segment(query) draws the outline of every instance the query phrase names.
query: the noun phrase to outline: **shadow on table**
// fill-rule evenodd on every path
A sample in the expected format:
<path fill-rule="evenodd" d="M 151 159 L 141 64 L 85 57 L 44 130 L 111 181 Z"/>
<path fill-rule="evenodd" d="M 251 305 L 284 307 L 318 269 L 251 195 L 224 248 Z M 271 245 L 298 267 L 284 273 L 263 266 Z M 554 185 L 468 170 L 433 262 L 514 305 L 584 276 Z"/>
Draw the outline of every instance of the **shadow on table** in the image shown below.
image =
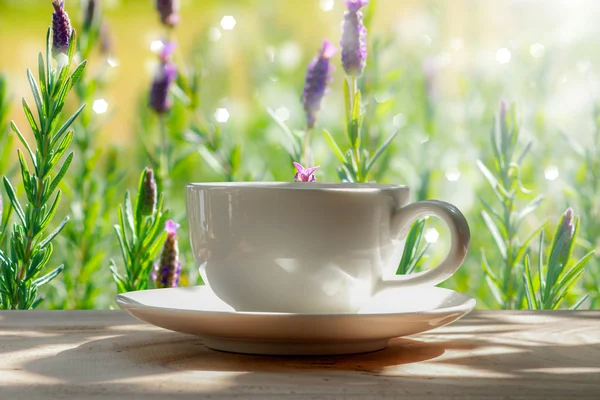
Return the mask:
<path fill-rule="evenodd" d="M 487 333 L 438 342 L 434 333 L 415 339 L 394 338 L 386 349 L 377 352 L 347 356 L 309 357 L 273 357 L 242 355 L 214 351 L 204 347 L 199 338 L 172 332 L 157 330 L 115 333 L 112 337 L 92 340 L 53 356 L 29 362 L 24 367 L 28 372 L 61 380 L 74 387 L 103 387 L 107 394 L 113 391 L 130 395 L 142 395 L 147 400 L 155 398 L 147 386 L 122 382 L 127 379 L 148 378 L 145 382 L 160 382 L 171 379 L 166 387 L 175 388 L 179 382 L 185 386 L 187 392 L 206 393 L 207 375 L 186 375 L 181 380 L 172 378 L 180 373 L 193 374 L 197 371 L 233 373 L 213 378 L 227 383 L 210 391 L 211 399 L 252 392 L 261 399 L 276 398 L 292 390 L 302 393 L 313 391 L 315 395 L 354 395 L 364 398 L 374 390 L 383 395 L 422 394 L 475 396 L 493 393 L 502 396 L 537 396 L 541 398 L 557 398 L 580 393 L 598 393 L 600 389 L 600 344 L 595 336 L 587 336 L 581 324 L 569 333 L 567 316 L 563 321 L 559 314 L 556 322 L 565 324 L 560 330 L 566 335 L 577 335 L 577 344 L 548 344 L 539 340 L 535 329 L 522 333 L 530 337 L 526 345 L 515 339 L 498 341 L 499 336 Z"/>
<path fill-rule="evenodd" d="M 439 343 L 429 343 L 417 340 L 399 338 L 392 340 L 387 348 L 380 351 L 355 355 L 314 357 L 310 356 L 296 356 L 292 357 L 244 355 L 217 351 L 206 348 L 198 337 L 165 331 L 129 333 L 112 337 L 89 341 L 75 348 L 63 351 L 52 357 L 36 360 L 27 364 L 27 370 L 40 375 L 82 382 L 94 382 L 158 374 L 174 371 L 197 370 L 195 371 L 280 372 L 318 371 L 328 370 L 378 373 L 387 367 L 420 362 L 434 359 L 444 353 L 444 345 Z M 87 361 L 92 364 L 95 374 L 86 375 L 81 373 L 82 364 L 84 367 Z"/>
<path fill-rule="evenodd" d="M 50 346 L 59 346 L 86 341 L 113 331 L 120 335 L 131 333 L 137 333 L 143 330 L 147 330 L 150 326 L 142 324 L 125 313 L 118 313 L 114 311 L 94 311 L 94 318 L 85 318 L 86 315 L 92 315 L 87 311 L 67 311 L 71 315 L 76 315 L 70 320 L 66 320 L 58 326 L 56 321 L 65 319 L 62 315 L 63 311 L 49 311 L 29 310 L 27 311 L 5 311 L 0 317 L 0 357 L 7 356 L 11 353 L 29 350 L 33 348 L 44 348 Z M 113 323 L 102 323 L 104 318 Z M 114 322 L 116 317 L 117 323 Z"/>

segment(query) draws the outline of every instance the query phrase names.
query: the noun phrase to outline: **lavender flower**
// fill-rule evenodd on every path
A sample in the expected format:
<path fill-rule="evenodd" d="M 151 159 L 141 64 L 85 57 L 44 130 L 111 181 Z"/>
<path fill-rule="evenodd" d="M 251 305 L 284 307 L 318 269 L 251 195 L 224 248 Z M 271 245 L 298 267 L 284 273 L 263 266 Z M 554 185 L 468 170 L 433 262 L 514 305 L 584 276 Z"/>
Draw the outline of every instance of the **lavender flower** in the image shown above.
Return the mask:
<path fill-rule="evenodd" d="M 67 13 L 64 9 L 64 0 L 53 0 L 52 4 L 54 8 L 52 16 L 53 47 L 54 54 L 65 54 L 67 53 L 73 29 L 72 31 L 69 17 Z"/>
<path fill-rule="evenodd" d="M 342 47 L 342 65 L 347 75 L 352 76 L 357 76 L 361 75 L 366 65 L 367 51 L 366 37 L 367 31 L 363 21 L 363 14 L 359 10 L 364 6 L 368 4 L 368 0 L 347 0 L 345 3 L 348 9 L 345 13 L 342 28 L 341 49 Z"/>
<path fill-rule="evenodd" d="M 440 64 L 439 60 L 435 57 L 427 57 L 421 64 L 422 69 L 424 74 L 424 80 L 425 92 L 427 96 L 428 101 L 433 100 L 437 96 L 438 88 L 436 83 L 440 70 Z"/>
<path fill-rule="evenodd" d="M 160 17 L 161 22 L 166 26 L 170 27 L 174 27 L 179 21 L 179 14 L 178 14 L 180 3 L 179 5 L 179 0 L 156 0 L 155 5 Z"/>
<path fill-rule="evenodd" d="M 149 216 L 154 214 L 156 210 L 157 198 L 157 185 L 154 176 L 154 171 L 150 168 L 145 168 L 144 175 L 142 183 L 141 192 L 138 196 L 141 196 L 140 211 L 141 216 Z"/>
<path fill-rule="evenodd" d="M 102 21 L 99 32 L 100 42 L 100 50 L 101 54 L 109 54 L 113 52 L 113 43 L 110 28 L 106 21 Z"/>
<path fill-rule="evenodd" d="M 294 177 L 295 182 L 312 182 L 316 181 L 316 177 L 314 176 L 314 172 L 320 167 L 318 166 L 309 168 L 305 168 L 300 164 L 296 162 L 292 162 L 297 170 L 297 172 Z"/>
<path fill-rule="evenodd" d="M 563 266 L 567 264 L 572 248 L 572 241 L 573 241 L 575 232 L 574 215 L 572 208 L 568 208 L 564 213 L 562 217 L 562 222 L 559 229 L 555 240 L 558 241 L 562 237 L 564 237 L 564 241 L 562 243 L 562 247 L 560 250 L 557 260 L 558 263 Z"/>
<path fill-rule="evenodd" d="M 306 114 L 307 124 L 307 128 L 310 129 L 314 127 L 316 121 L 316 117 L 320 109 L 322 100 L 327 91 L 327 85 L 332 79 L 332 74 L 334 67 L 330 61 L 331 57 L 335 54 L 336 49 L 330 42 L 325 40 L 319 53 L 309 65 L 306 77 L 304 89 L 301 100 Z"/>
<path fill-rule="evenodd" d="M 177 71 L 176 66 L 171 59 L 171 55 L 175 46 L 175 43 L 167 43 L 160 55 L 161 61 L 153 81 L 149 98 L 149 104 L 152 109 L 159 114 L 167 112 L 171 107 L 172 105 L 168 95 L 170 86 L 177 76 Z"/>
<path fill-rule="evenodd" d="M 508 132 L 507 120 L 508 108 L 508 104 L 506 100 L 502 99 L 500 104 L 499 117 L 500 126 L 501 132 Z"/>
<path fill-rule="evenodd" d="M 181 263 L 179 259 L 178 238 L 176 232 L 180 225 L 171 220 L 166 221 L 165 229 L 168 235 L 165 242 L 159 264 L 155 264 L 152 274 L 152 278 L 158 288 L 178 287 L 181 273 Z"/>

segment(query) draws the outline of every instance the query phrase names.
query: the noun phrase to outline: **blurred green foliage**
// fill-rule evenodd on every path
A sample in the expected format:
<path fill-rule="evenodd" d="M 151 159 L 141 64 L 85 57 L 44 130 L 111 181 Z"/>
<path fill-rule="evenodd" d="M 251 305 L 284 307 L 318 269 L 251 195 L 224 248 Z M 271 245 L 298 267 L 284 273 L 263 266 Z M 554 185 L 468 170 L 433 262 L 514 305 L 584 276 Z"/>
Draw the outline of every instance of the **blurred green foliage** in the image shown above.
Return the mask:
<path fill-rule="evenodd" d="M 482 248 L 491 271 L 506 265 L 482 214 L 482 199 L 491 202 L 494 195 L 476 163 L 493 166 L 497 156 L 489 140 L 500 98 L 518 102 L 516 117 L 521 125 L 518 148 L 532 144 L 518 171 L 521 185 L 546 199 L 520 222 L 522 232 L 534 232 L 546 219 L 554 226 L 569 205 L 581 218 L 573 262 L 598 246 L 600 209 L 600 156 L 595 91 L 598 81 L 593 65 L 600 65 L 596 41 L 600 27 L 591 22 L 600 15 L 600 7 L 534 2 L 410 1 L 379 0 L 365 9 L 369 37 L 367 70 L 359 82 L 365 114 L 362 130 L 364 147 L 375 150 L 394 133 L 398 132 L 370 178 L 382 183 L 404 183 L 411 187 L 412 201 L 435 198 L 455 203 L 467 216 L 474 236 L 466 263 L 444 286 L 476 296 L 479 308 L 503 308 L 486 283 L 481 265 Z M 292 181 L 294 172 L 288 150 L 289 142 L 272 113 L 292 131 L 302 131 L 304 117 L 299 100 L 306 68 L 324 38 L 339 43 L 339 24 L 344 8 L 341 1 L 279 1 L 257 0 L 182 2 L 182 23 L 172 32 L 165 32 L 150 1 L 115 1 L 103 1 L 103 17 L 113 46 L 85 51 L 90 61 L 84 81 L 70 101 L 73 111 L 82 99 L 90 105 L 76 127 L 76 158 L 65 186 L 65 205 L 75 221 L 57 244 L 54 256 L 65 262 L 65 273 L 44 289 L 48 298 L 43 308 L 110 308 L 116 290 L 109 277 L 108 258 L 119 255 L 118 243 L 111 231 L 116 219 L 115 209 L 127 189 L 135 188 L 140 172 L 151 163 L 152 148 L 161 143 L 159 119 L 147 108 L 148 90 L 158 61 L 150 45 L 168 35 L 178 42 L 176 61 L 181 73 L 173 95 L 174 107 L 165 119 L 169 144 L 172 148 L 171 184 L 165 194 L 165 207 L 171 210 L 170 217 L 181 224 L 182 286 L 201 282 L 189 250 L 185 212 L 185 184 L 192 181 L 253 180 Z M 0 59 L 0 71 L 6 72 L 8 91 L 16 98 L 22 95 L 25 65 L 33 64 L 43 30 L 47 26 L 49 13 L 47 1 L 23 2 L 0 0 L 0 47 L 19 56 Z M 347 143 L 344 112 L 343 73 L 338 57 L 336 73 L 317 125 L 319 133 L 325 128 L 338 143 Z M 439 262 L 448 248 L 446 228 L 437 220 L 428 220 L 421 233 L 410 238 L 425 250 L 422 259 L 407 258 L 399 270 L 426 268 Z M 599 307 L 600 263 L 597 255 L 591 258 L 582 280 L 565 296 L 564 306 L 573 306 L 586 292 L 590 296 L 580 307 Z M 327 143 L 327 136 L 313 134 L 312 149 L 320 181 L 337 181 L 340 162 Z M 83 29 L 78 2 L 67 3 L 75 29 Z M 224 15 L 235 16 L 236 26 L 229 31 L 219 24 Z M 533 239 L 530 260 L 538 260 L 539 247 Z M 528 306 L 522 292 L 519 305 Z M 225 122 L 222 109 L 230 116 Z"/>

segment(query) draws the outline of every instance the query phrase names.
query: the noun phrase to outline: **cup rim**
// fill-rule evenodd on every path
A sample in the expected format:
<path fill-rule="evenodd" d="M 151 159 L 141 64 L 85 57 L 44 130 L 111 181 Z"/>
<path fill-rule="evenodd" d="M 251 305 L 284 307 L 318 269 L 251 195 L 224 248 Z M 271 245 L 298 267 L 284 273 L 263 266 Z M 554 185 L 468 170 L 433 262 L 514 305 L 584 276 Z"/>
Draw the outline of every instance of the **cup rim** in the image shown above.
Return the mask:
<path fill-rule="evenodd" d="M 245 182 L 198 182 L 188 183 L 185 188 L 189 189 L 236 189 L 247 188 L 265 190 L 297 190 L 320 191 L 339 191 L 362 192 L 376 192 L 400 190 L 406 190 L 410 189 L 407 185 L 393 184 L 365 183 L 341 182 L 296 182 L 274 181 L 249 181 Z"/>

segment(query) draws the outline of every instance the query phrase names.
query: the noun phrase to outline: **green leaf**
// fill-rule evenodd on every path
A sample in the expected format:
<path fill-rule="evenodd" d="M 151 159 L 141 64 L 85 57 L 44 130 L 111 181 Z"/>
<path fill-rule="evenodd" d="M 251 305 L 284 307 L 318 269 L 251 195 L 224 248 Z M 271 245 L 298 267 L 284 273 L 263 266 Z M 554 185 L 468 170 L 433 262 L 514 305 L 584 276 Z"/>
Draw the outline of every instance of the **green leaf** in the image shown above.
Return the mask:
<path fill-rule="evenodd" d="M 22 104 L 25 115 L 36 138 L 39 142 L 40 133 L 40 130 L 36 122 L 27 102 L 25 98 L 22 99 Z"/>
<path fill-rule="evenodd" d="M 156 258 L 160 250 L 163 246 L 168 234 L 166 231 L 162 231 L 161 233 L 155 240 L 148 249 L 148 258 L 152 260 L 152 259 Z"/>
<path fill-rule="evenodd" d="M 546 225 L 548 221 L 544 221 L 540 226 L 530 233 L 530 234 L 523 243 L 517 253 L 517 254 L 514 259 L 514 264 L 518 264 L 526 252 L 528 248 L 530 243 L 533 239 L 533 238 L 539 234 Z"/>
<path fill-rule="evenodd" d="M 499 250 L 503 260 L 507 260 L 507 249 L 501 234 L 500 233 L 494 222 L 488 213 L 482 209 L 481 214 L 487 227 L 491 234 Z"/>
<path fill-rule="evenodd" d="M 585 294 L 569 309 L 572 310 L 577 310 L 589 296 L 589 294 Z"/>
<path fill-rule="evenodd" d="M 506 190 L 502 187 L 495 177 L 483 163 L 479 160 L 477 160 L 476 163 L 478 167 L 486 179 L 489 183 L 498 199 L 503 203 L 510 197 Z"/>
<path fill-rule="evenodd" d="M 492 295 L 498 304 L 503 308 L 504 308 L 505 304 L 505 302 L 501 293 L 500 289 L 494 283 L 489 275 L 486 275 L 485 278 L 487 284 L 490 289 L 490 291 Z"/>
<path fill-rule="evenodd" d="M 371 159 L 369 161 L 366 168 L 366 173 L 367 173 L 371 170 L 375 163 L 381 156 L 383 153 L 392 142 L 398 134 L 400 130 L 396 130 L 393 134 L 391 134 L 379 148 L 375 153 Z"/>
<path fill-rule="evenodd" d="M 231 169 L 231 174 L 234 174 L 238 169 L 241 164 L 242 158 L 242 154 L 241 147 L 239 144 L 234 146 L 230 154 L 229 161 L 229 162 Z"/>
<path fill-rule="evenodd" d="M 583 268 L 575 275 L 572 278 L 565 286 L 562 290 L 558 292 L 556 298 L 550 298 L 552 301 L 548 304 L 550 305 L 549 309 L 556 310 L 560 305 L 563 300 L 566 296 L 573 285 L 580 279 L 584 272 Z"/>
<path fill-rule="evenodd" d="M 51 121 L 57 118 L 61 112 L 63 108 L 67 98 L 69 91 L 70 86 L 68 82 L 64 82 L 61 87 L 54 101 L 54 106 L 51 115 Z"/>
<path fill-rule="evenodd" d="M 120 248 L 122 253 L 123 260 L 125 264 L 126 265 L 130 265 L 129 264 L 131 260 L 131 256 L 129 248 L 126 242 L 122 232 L 122 228 L 120 226 L 116 225 L 115 224 L 114 229 L 115 231 L 118 239 Z"/>
<path fill-rule="evenodd" d="M 544 246 L 544 241 L 545 231 L 542 229 L 540 232 L 539 240 L 538 269 L 538 274 L 539 292 L 540 290 L 539 297 L 539 302 L 540 308 L 542 308 L 545 300 L 544 293 L 544 287 L 545 283 L 543 277 L 543 268 Z"/>
<path fill-rule="evenodd" d="M 146 168 L 140 175 L 139 179 L 138 179 L 136 203 L 134 212 L 136 225 L 139 229 L 142 223 L 142 208 L 144 185 L 144 180 L 146 173 Z"/>
<path fill-rule="evenodd" d="M 32 252 L 31 262 L 27 269 L 26 273 L 25 280 L 20 282 L 28 281 L 34 278 L 38 275 L 42 268 L 44 268 L 51 256 L 53 251 L 53 247 L 50 243 L 46 248 L 42 248 L 35 246 Z"/>
<path fill-rule="evenodd" d="M 111 260 L 109 269 L 117 286 L 118 292 L 119 293 L 123 293 L 127 291 L 128 291 L 128 286 L 124 279 L 122 278 L 117 269 L 116 265 L 113 260 Z"/>
<path fill-rule="evenodd" d="M 498 228 L 504 238 L 508 238 L 508 234 L 504 225 L 504 220 L 502 217 L 487 201 L 480 197 L 479 199 L 489 214 L 495 218 L 496 220 L 500 225 Z"/>
<path fill-rule="evenodd" d="M 70 84 L 69 91 L 76 84 L 83 75 L 84 70 L 88 60 L 84 60 L 79 64 L 71 75 L 70 80 Z"/>
<path fill-rule="evenodd" d="M 43 231 L 47 226 L 53 218 L 56 212 L 62 196 L 62 191 L 58 190 L 52 205 L 50 209 L 40 224 L 39 229 L 41 231 Z"/>
<path fill-rule="evenodd" d="M 45 114 L 45 108 L 40 89 L 32 74 L 31 70 L 28 67 L 27 72 L 27 76 L 33 95 L 35 101 L 39 116 L 40 120 L 40 124 L 42 123 L 42 119 Z"/>
<path fill-rule="evenodd" d="M 337 171 L 338 177 L 339 178 L 341 182 L 354 182 L 354 181 L 351 177 L 347 167 L 345 165 L 338 167 Z"/>
<path fill-rule="evenodd" d="M 526 146 L 518 157 L 517 162 L 518 165 L 521 165 L 523 162 L 526 156 L 530 150 L 532 146 L 532 142 L 530 140 Z"/>
<path fill-rule="evenodd" d="M 128 228 L 132 239 L 132 243 L 136 243 L 138 234 L 137 236 L 138 231 L 134 223 L 134 217 L 131 198 L 129 192 L 126 192 L 124 206 L 125 227 Z"/>
<path fill-rule="evenodd" d="M 53 270 L 47 274 L 39 278 L 35 279 L 32 283 L 33 286 L 38 287 L 48 283 L 58 276 L 63 270 L 64 269 L 64 265 L 60 265 L 60 266 Z"/>
<path fill-rule="evenodd" d="M 61 138 L 67 131 L 71 125 L 83 110 L 85 108 L 86 104 L 84 103 L 61 127 L 52 138 L 51 142 L 51 146 L 54 147 L 55 145 Z"/>
<path fill-rule="evenodd" d="M 350 126 L 352 117 L 351 114 L 351 102 L 349 88 L 350 84 L 351 84 L 349 79 L 345 79 L 343 86 L 344 96 L 345 111 L 346 121 L 346 132 L 350 132 Z"/>
<path fill-rule="evenodd" d="M 15 121 L 11 121 L 11 126 L 12 130 L 16 133 L 19 139 L 24 146 L 28 152 L 32 160 L 34 166 L 37 170 L 37 160 L 28 143 L 14 122 Z"/>
<path fill-rule="evenodd" d="M 45 196 L 45 198 L 44 202 L 46 202 L 49 197 L 54 191 L 66 173 L 72 161 L 73 157 L 73 153 L 71 152 L 67 157 L 64 162 L 55 178 L 52 181 L 52 182 L 49 187 L 47 196 Z"/>
<path fill-rule="evenodd" d="M 360 148 L 360 135 L 361 121 L 362 121 L 360 113 L 361 109 L 361 96 L 360 91 L 357 91 L 353 100 L 352 107 L 352 116 L 350 124 L 349 138 L 352 148 Z"/>
<path fill-rule="evenodd" d="M 48 163 L 47 169 L 50 170 L 55 166 L 65 153 L 70 145 L 73 138 L 73 132 L 71 131 L 67 133 L 67 134 L 59 144 L 57 148 Z"/>
<path fill-rule="evenodd" d="M 128 251 L 132 248 L 132 244 L 135 243 L 134 238 L 135 237 L 134 233 L 127 229 L 128 225 L 125 222 L 124 207 L 120 204 L 117 210 L 118 218 L 119 225 L 115 229 L 119 228 L 119 232 L 117 234 L 121 232 L 125 244 Z"/>
<path fill-rule="evenodd" d="M 164 212 L 166 213 L 159 214 L 152 222 L 149 226 L 141 245 L 142 248 L 148 248 L 158 238 L 162 231 L 167 219 L 168 212 Z"/>
<path fill-rule="evenodd" d="M 562 276 L 555 285 L 551 294 L 551 297 L 559 297 L 558 292 L 564 290 L 564 288 L 568 288 L 573 285 L 576 281 L 575 277 L 582 273 L 588 261 L 593 257 L 595 253 L 594 251 L 590 251 L 571 268 L 567 273 L 562 275 Z"/>
<path fill-rule="evenodd" d="M 412 272 L 410 267 L 414 268 L 416 259 L 415 258 L 423 234 L 423 230 L 426 223 L 426 219 L 419 219 L 413 223 L 406 237 L 405 241 L 404 250 L 396 274 L 407 274 Z"/>
<path fill-rule="evenodd" d="M 500 142 L 501 140 L 500 123 L 500 119 L 495 117 L 493 121 L 493 126 L 490 135 L 491 142 L 492 144 L 492 148 L 494 152 L 494 156 L 498 164 L 498 168 L 503 168 L 505 163 L 503 158 L 501 146 Z"/>
<path fill-rule="evenodd" d="M 323 129 L 323 133 L 326 141 L 332 151 L 339 161 L 340 163 L 344 164 L 346 163 L 346 159 L 342 151 L 330 133 L 325 129 Z"/>
<path fill-rule="evenodd" d="M 52 90 L 51 90 L 53 83 L 52 81 L 53 77 L 51 73 L 51 28 L 47 28 L 46 43 L 46 75 L 47 79 L 48 89 L 47 93 L 51 93 Z"/>
<path fill-rule="evenodd" d="M 287 138 L 290 146 L 291 146 L 291 150 L 290 155 L 296 159 L 300 158 L 302 150 L 297 138 L 287 126 L 276 114 L 271 108 L 267 107 L 266 110 L 273 120 L 280 128 L 284 134 Z"/>
<path fill-rule="evenodd" d="M 563 246 L 567 245 L 566 240 L 566 233 L 559 236 L 558 242 L 553 242 L 550 252 L 550 255 L 548 260 L 546 276 L 545 282 L 544 295 L 545 301 L 549 301 L 550 296 L 550 292 L 555 284 L 557 279 L 562 273 L 564 269 L 564 265 L 559 262 L 560 253 L 563 251 Z"/>
<path fill-rule="evenodd" d="M 68 216 L 63 219 L 63 220 L 56 229 L 49 234 L 46 238 L 39 243 L 39 247 L 43 248 L 47 246 L 62 230 L 66 224 L 69 220 Z"/>
<path fill-rule="evenodd" d="M 544 195 L 539 195 L 524 207 L 518 215 L 517 220 L 517 224 L 521 222 L 525 217 L 535 210 L 544 199 Z"/>
<path fill-rule="evenodd" d="M 490 267 L 486 257 L 484 249 L 481 249 L 482 255 L 481 261 L 482 263 L 482 268 L 485 274 L 489 276 L 494 284 L 500 289 L 501 285 L 497 276 L 494 272 Z"/>
<path fill-rule="evenodd" d="M 47 92 L 47 80 L 45 68 L 44 61 L 42 53 L 38 53 L 38 73 L 41 89 L 41 91 L 42 95 Z"/>
<path fill-rule="evenodd" d="M 528 254 L 524 259 L 525 271 L 524 275 L 525 281 L 525 291 L 529 309 L 531 310 L 535 310 L 539 309 L 535 291 L 533 285 L 531 274 L 530 265 Z"/>
<path fill-rule="evenodd" d="M 27 228 L 28 225 L 26 221 L 25 215 L 21 206 L 16 196 L 14 189 L 11 184 L 7 177 L 3 177 L 5 189 L 14 210 L 22 223 L 24 228 Z"/>
<path fill-rule="evenodd" d="M 530 190 L 524 187 L 522 183 L 521 176 L 521 167 L 515 163 L 511 164 L 509 174 L 512 175 L 516 175 L 517 179 L 514 180 L 513 183 L 523 194 L 532 194 L 534 190 Z"/>

